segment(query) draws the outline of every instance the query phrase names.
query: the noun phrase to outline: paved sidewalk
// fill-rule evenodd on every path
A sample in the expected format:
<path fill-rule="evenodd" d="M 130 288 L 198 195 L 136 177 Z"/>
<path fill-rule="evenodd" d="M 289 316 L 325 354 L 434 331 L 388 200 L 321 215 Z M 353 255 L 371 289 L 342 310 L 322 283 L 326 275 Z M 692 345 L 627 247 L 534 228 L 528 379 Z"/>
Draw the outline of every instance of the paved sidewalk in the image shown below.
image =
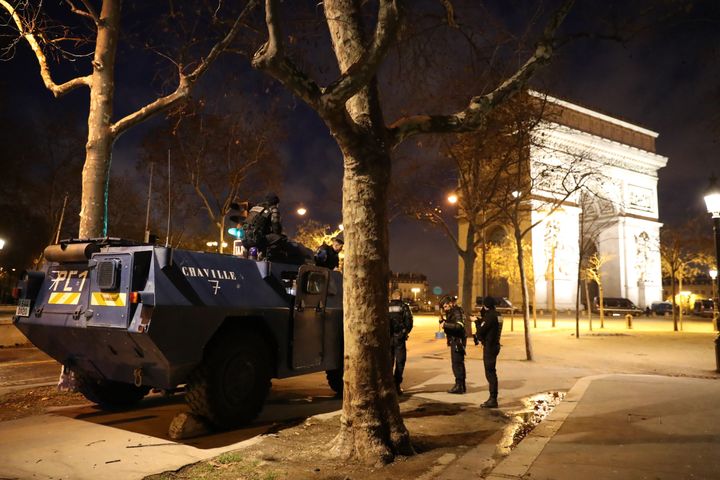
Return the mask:
<path fill-rule="evenodd" d="M 582 378 L 549 416 L 528 435 L 510 455 L 482 478 L 482 469 L 488 467 L 489 445 L 481 445 L 460 459 L 439 478 L 465 480 L 470 478 L 554 480 L 573 479 L 629 479 L 720 479 L 720 457 L 717 453 L 720 445 L 720 380 L 640 375 L 602 375 Z"/>

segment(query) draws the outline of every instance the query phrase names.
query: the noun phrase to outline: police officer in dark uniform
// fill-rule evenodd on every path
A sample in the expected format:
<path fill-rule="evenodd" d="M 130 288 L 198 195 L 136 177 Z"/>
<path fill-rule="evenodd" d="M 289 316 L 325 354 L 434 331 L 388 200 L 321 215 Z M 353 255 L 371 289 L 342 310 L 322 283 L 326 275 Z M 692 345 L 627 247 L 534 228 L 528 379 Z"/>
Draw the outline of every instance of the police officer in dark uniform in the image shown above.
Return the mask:
<path fill-rule="evenodd" d="M 500 341 L 502 331 L 503 321 L 502 316 L 496 311 L 495 306 L 496 303 L 494 298 L 488 296 L 483 299 L 483 304 L 486 310 L 482 315 L 480 320 L 476 320 L 476 337 L 483 346 L 483 359 L 485 374 L 489 387 L 489 399 L 480 405 L 483 408 L 497 408 L 498 404 L 497 400 L 498 394 L 498 379 L 496 369 L 497 356 L 498 356 L 501 348 Z"/>
<path fill-rule="evenodd" d="M 242 244 L 248 249 L 254 247 L 265 256 L 269 248 L 276 247 L 281 247 L 286 238 L 282 233 L 282 228 L 281 219 L 278 206 L 279 204 L 279 197 L 273 193 L 268 193 L 265 198 L 265 201 L 252 207 L 249 211 L 243 229 L 245 233 L 245 239 Z"/>
<path fill-rule="evenodd" d="M 403 378 L 403 373 L 407 357 L 406 344 L 409 334 L 413 327 L 413 316 L 408 304 L 402 301 L 400 290 L 394 290 L 391 294 L 391 299 L 389 303 L 389 312 L 391 343 L 391 357 L 394 370 L 394 378 L 397 394 L 400 395 L 403 393 L 401 386 Z"/>
<path fill-rule="evenodd" d="M 333 270 L 339 267 L 339 254 L 342 250 L 344 245 L 344 240 L 340 236 L 332 238 L 332 245 L 323 244 L 317 251 L 314 258 L 316 265 L 328 268 Z"/>
<path fill-rule="evenodd" d="M 466 393 L 466 373 L 464 360 L 465 356 L 466 339 L 465 322 L 465 315 L 461 307 L 457 306 L 453 297 L 447 296 L 442 298 L 440 302 L 441 316 L 440 322 L 446 335 L 447 343 L 451 351 L 451 360 L 452 368 L 455 379 L 455 385 L 447 393 L 462 394 Z"/>

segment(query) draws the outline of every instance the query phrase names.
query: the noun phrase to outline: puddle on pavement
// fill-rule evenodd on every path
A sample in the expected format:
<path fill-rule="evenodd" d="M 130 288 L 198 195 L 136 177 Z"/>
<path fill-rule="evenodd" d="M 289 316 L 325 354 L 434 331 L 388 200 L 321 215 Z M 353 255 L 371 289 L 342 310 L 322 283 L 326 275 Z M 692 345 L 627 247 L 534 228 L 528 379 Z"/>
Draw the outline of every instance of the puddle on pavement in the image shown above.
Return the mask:
<path fill-rule="evenodd" d="M 502 456 L 507 456 L 520 442 L 524 438 L 541 422 L 549 415 L 552 411 L 566 396 L 566 392 L 555 391 L 536 394 L 523 400 L 524 408 L 521 410 L 510 412 L 508 415 L 511 419 L 510 423 L 505 428 L 501 439 L 496 448 L 496 454 Z"/>

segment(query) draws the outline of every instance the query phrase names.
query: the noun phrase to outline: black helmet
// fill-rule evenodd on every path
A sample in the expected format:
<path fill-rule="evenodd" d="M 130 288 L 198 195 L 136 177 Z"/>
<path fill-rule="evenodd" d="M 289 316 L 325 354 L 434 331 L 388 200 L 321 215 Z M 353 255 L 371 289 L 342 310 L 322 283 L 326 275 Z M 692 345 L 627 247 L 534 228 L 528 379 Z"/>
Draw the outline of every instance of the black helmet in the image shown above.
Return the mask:
<path fill-rule="evenodd" d="M 439 304 L 441 307 L 447 304 L 455 303 L 454 302 L 454 298 L 450 296 L 445 296 L 440 299 Z"/>
<path fill-rule="evenodd" d="M 492 308 L 496 306 L 496 299 L 490 296 L 486 296 L 483 300 L 483 305 L 488 308 Z"/>
<path fill-rule="evenodd" d="M 343 237 L 339 235 L 340 236 L 333 237 L 332 240 L 334 242 L 336 242 L 342 245 L 344 245 L 344 241 Z"/>
<path fill-rule="evenodd" d="M 270 206 L 279 204 L 279 198 L 277 194 L 273 193 L 269 193 L 265 196 L 265 200 Z"/>

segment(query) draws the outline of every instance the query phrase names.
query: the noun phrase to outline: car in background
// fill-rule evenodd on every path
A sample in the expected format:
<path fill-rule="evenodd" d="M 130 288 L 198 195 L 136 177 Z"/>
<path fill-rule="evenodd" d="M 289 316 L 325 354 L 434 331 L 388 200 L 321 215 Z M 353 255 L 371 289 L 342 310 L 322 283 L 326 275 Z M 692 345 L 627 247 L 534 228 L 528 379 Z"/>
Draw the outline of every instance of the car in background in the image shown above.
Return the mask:
<path fill-rule="evenodd" d="M 496 304 L 495 308 L 499 313 L 504 314 L 518 313 L 522 310 L 518 307 L 514 306 L 510 300 L 506 297 L 502 297 L 494 296 L 495 304 Z M 473 313 L 479 313 L 481 309 L 482 305 L 482 301 L 483 297 L 477 297 L 476 304 L 473 309 Z"/>
<path fill-rule="evenodd" d="M 699 316 L 713 318 L 714 304 L 713 300 L 709 299 L 704 299 L 702 300 L 696 300 L 693 307 L 692 313 Z"/>
<path fill-rule="evenodd" d="M 653 314 L 660 316 L 668 315 L 672 315 L 673 308 L 672 307 L 672 303 L 662 301 L 664 302 L 653 302 L 651 305 L 651 310 Z"/>
<path fill-rule="evenodd" d="M 411 312 L 415 313 L 420 311 L 420 305 L 415 301 L 411 301 L 407 303 L 410 308 Z"/>
<path fill-rule="evenodd" d="M 641 315 L 645 312 L 633 303 L 633 302 L 626 298 L 618 297 L 603 297 L 603 306 L 604 314 L 608 316 L 624 316 L 628 314 L 635 316 Z M 599 302 L 597 296 L 593 302 L 592 312 L 599 313 Z"/>

